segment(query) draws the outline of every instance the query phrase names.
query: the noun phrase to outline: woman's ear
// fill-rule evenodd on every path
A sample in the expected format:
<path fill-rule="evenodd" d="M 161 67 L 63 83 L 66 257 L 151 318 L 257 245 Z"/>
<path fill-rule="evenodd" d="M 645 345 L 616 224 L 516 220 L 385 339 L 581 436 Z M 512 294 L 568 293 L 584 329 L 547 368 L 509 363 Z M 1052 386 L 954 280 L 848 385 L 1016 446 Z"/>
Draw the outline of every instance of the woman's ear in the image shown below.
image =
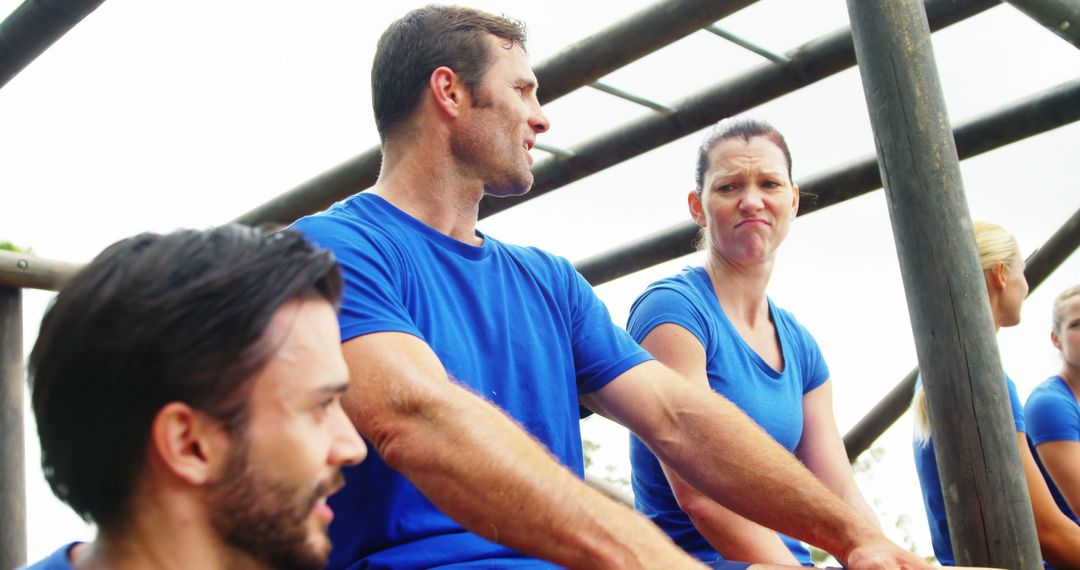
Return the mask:
<path fill-rule="evenodd" d="M 792 213 L 792 217 L 797 216 L 799 208 L 801 195 L 798 185 L 793 185 L 793 194 Z"/>
<path fill-rule="evenodd" d="M 701 227 L 705 228 L 707 225 L 706 219 L 703 212 L 702 194 L 691 190 L 687 198 L 689 211 L 692 219 Z"/>
<path fill-rule="evenodd" d="M 1061 341 L 1056 331 L 1051 331 L 1050 335 L 1051 337 L 1051 341 L 1053 345 L 1057 350 L 1062 351 L 1063 349 Z"/>
<path fill-rule="evenodd" d="M 995 288 L 1000 291 L 1004 291 L 1008 280 L 1008 269 L 1003 261 L 997 261 L 990 270 L 992 283 Z"/>

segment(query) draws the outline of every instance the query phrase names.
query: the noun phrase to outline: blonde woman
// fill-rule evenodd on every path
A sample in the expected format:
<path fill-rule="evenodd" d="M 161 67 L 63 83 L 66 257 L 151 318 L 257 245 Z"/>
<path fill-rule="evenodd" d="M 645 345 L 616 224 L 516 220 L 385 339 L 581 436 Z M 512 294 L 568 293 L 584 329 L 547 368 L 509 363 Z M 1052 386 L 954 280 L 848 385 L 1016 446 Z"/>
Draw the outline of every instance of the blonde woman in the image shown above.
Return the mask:
<path fill-rule="evenodd" d="M 1046 380 L 1032 392 L 1024 409 L 1028 420 L 1028 435 L 1036 449 L 1036 455 L 1058 507 L 1074 522 L 1078 521 L 1076 513 L 1080 510 L 1080 405 L 1077 400 L 1080 393 L 1080 285 L 1074 285 L 1060 294 L 1053 304 L 1051 341 L 1061 354 L 1063 364 L 1060 373 Z"/>
<path fill-rule="evenodd" d="M 1013 381 L 1006 376 L 1020 453 L 1025 472 L 1041 549 L 1048 568 L 1080 568 L 1080 527 L 1066 517 L 1056 505 L 1026 442 L 1024 414 Z M 995 328 L 1014 326 L 1020 322 L 1021 305 L 1028 292 L 1028 285 L 1024 276 L 1025 265 L 1015 238 L 1000 226 L 985 222 L 974 222 L 974 230 Z M 935 553 L 940 563 L 950 566 L 955 564 L 930 430 L 924 391 L 917 387 L 913 405 L 915 414 L 914 454 Z"/>

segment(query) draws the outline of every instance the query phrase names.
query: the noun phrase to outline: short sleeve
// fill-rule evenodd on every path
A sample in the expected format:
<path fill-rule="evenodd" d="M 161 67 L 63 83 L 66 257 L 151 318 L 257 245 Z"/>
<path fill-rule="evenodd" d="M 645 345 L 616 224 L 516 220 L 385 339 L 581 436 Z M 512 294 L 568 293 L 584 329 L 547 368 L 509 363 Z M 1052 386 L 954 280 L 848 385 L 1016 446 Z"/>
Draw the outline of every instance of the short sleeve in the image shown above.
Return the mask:
<path fill-rule="evenodd" d="M 1061 395 L 1053 393 L 1047 390 L 1041 390 L 1032 394 L 1027 403 L 1025 413 L 1028 429 L 1028 435 L 1035 445 L 1053 441 L 1075 441 L 1080 442 L 1080 410 L 1077 405 Z"/>
<path fill-rule="evenodd" d="M 633 339 L 640 344 L 653 329 L 662 324 L 674 324 L 682 327 L 695 336 L 704 348 L 709 346 L 709 328 L 707 318 L 686 294 L 672 287 L 663 285 L 651 287 L 642 294 L 632 306 L 628 320 L 627 330 Z"/>
<path fill-rule="evenodd" d="M 807 372 L 804 376 L 804 382 L 803 393 L 805 394 L 810 392 L 824 384 L 830 377 L 829 370 L 819 346 L 814 338 L 806 332 L 806 343 L 807 355 L 806 353 Z"/>
<path fill-rule="evenodd" d="M 1016 431 L 1022 433 L 1026 433 L 1025 418 L 1023 406 L 1021 404 L 1015 384 L 1007 375 L 1006 379 L 1014 421 Z"/>
<path fill-rule="evenodd" d="M 404 303 L 404 287 L 402 281 L 408 277 L 403 269 L 403 258 L 397 248 L 384 236 L 372 231 L 365 231 L 346 222 L 324 216 L 314 216 L 300 219 L 293 227 L 303 233 L 309 241 L 333 252 L 340 266 L 344 283 L 339 319 L 342 342 L 366 334 L 378 332 L 404 332 L 426 340 L 415 324 Z"/>
<path fill-rule="evenodd" d="M 614 324 L 606 307 L 591 287 L 569 262 L 565 262 L 565 268 L 569 273 L 569 299 L 572 318 L 572 349 L 580 394 L 587 394 L 600 389 L 626 371 L 653 358 L 630 337 L 627 332 Z"/>
<path fill-rule="evenodd" d="M 823 385 L 830 377 L 830 373 L 819 345 L 806 328 L 796 321 L 790 313 L 783 313 L 789 318 L 796 335 L 800 350 L 802 374 L 803 394 L 808 393 Z"/>

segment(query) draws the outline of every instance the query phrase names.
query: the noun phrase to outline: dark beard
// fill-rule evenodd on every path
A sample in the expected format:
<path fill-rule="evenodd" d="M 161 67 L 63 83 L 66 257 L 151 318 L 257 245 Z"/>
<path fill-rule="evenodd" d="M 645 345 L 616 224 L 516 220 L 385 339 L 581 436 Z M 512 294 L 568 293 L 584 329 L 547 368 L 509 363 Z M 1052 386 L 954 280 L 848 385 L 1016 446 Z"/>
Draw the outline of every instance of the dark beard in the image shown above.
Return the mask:
<path fill-rule="evenodd" d="M 230 453 L 222 478 L 209 489 L 209 505 L 212 527 L 226 544 L 246 553 L 269 568 L 285 570 L 321 570 L 327 562 L 326 555 L 315 551 L 308 542 L 306 521 L 317 500 L 339 485 L 340 473 L 334 481 L 324 481 L 306 495 L 298 486 L 268 479 L 257 470 L 249 469 L 247 442 L 238 441 L 238 447 Z"/>

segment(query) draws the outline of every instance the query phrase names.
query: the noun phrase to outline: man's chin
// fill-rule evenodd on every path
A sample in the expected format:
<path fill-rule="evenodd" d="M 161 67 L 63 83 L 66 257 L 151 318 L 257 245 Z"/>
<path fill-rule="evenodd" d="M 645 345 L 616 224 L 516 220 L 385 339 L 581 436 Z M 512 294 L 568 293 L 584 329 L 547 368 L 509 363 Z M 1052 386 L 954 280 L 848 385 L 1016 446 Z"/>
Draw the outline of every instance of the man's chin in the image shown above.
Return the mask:
<path fill-rule="evenodd" d="M 308 537 L 306 545 L 308 551 L 311 556 L 320 560 L 321 566 L 325 566 L 328 561 L 331 548 L 331 543 L 326 531 L 325 526 L 317 524 L 318 528 L 312 529 Z"/>
<path fill-rule="evenodd" d="M 484 191 L 486 196 L 498 198 L 505 198 L 524 195 L 530 191 L 533 185 L 533 177 L 530 175 L 527 180 L 504 184 L 490 184 L 486 185 Z"/>

